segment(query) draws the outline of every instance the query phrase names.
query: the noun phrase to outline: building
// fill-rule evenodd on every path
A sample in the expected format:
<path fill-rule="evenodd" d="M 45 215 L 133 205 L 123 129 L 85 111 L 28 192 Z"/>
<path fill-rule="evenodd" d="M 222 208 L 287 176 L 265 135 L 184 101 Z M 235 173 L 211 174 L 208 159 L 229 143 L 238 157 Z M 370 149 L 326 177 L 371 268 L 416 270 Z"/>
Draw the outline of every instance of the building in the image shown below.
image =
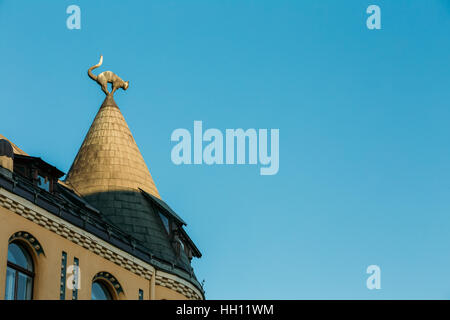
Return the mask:
<path fill-rule="evenodd" d="M 149 171 L 120 110 L 114 101 L 113 94 L 108 94 L 98 112 L 64 181 L 60 180 L 65 174 L 40 158 L 28 155 L 12 142 L 0 135 L 0 299 L 133 299 L 138 300 L 173 299 L 204 299 L 204 292 L 191 267 L 191 258 L 201 257 L 201 253 L 182 227 L 186 224 L 161 198 Z"/>

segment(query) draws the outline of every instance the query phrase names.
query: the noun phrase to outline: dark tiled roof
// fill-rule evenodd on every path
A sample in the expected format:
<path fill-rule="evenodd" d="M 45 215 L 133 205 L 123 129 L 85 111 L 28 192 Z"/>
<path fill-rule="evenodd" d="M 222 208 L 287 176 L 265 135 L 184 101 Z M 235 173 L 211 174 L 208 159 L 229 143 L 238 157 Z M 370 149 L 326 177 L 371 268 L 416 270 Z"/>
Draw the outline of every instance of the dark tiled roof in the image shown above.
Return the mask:
<path fill-rule="evenodd" d="M 60 178 L 66 174 L 55 167 L 46 162 L 39 157 L 34 157 L 25 155 L 21 155 L 17 154 L 16 156 L 15 154 L 15 160 L 23 161 L 32 163 L 40 167 L 45 169 L 46 171 L 51 172 L 52 176 L 56 178 Z"/>
<path fill-rule="evenodd" d="M 159 208 L 169 215 L 170 216 L 180 224 L 183 225 L 187 225 L 187 223 L 180 217 L 162 200 L 148 193 L 141 189 L 139 189 L 146 197 L 148 199 Z"/>
<path fill-rule="evenodd" d="M 102 192 L 84 196 L 84 199 L 97 208 L 101 208 L 101 213 L 116 225 L 129 234 L 144 243 L 151 253 L 156 256 L 168 261 L 172 261 L 185 270 L 190 270 L 190 263 L 184 252 L 178 258 L 168 236 L 156 209 L 145 197 L 141 192 L 131 191 L 113 191 L 109 192 Z"/>

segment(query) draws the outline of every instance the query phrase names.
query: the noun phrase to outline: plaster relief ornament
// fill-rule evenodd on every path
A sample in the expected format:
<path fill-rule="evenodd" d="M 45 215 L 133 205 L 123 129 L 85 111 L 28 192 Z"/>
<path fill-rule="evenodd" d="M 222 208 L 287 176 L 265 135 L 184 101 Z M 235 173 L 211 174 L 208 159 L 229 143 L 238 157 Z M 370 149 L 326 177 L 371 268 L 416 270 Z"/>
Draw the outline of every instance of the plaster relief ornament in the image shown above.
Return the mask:
<path fill-rule="evenodd" d="M 129 86 L 129 81 L 124 81 L 118 76 L 114 73 L 110 71 L 106 71 L 101 73 L 97 76 L 92 73 L 92 69 L 93 70 L 101 66 L 103 62 L 103 57 L 101 54 L 99 63 L 89 68 L 88 73 L 89 77 L 98 83 L 101 87 L 103 92 L 108 96 L 113 96 L 115 91 L 120 88 L 127 90 Z M 112 90 L 110 93 L 108 90 L 108 83 L 112 83 Z"/>

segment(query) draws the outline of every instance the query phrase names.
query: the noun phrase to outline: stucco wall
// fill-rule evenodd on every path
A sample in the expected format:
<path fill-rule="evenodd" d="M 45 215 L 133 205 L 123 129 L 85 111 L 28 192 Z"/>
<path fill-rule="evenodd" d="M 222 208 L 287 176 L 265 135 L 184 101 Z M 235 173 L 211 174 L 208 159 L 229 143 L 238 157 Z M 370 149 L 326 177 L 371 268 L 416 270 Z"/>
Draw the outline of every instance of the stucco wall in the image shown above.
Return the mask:
<path fill-rule="evenodd" d="M 19 231 L 25 231 L 34 236 L 40 243 L 45 253 L 38 256 L 33 253 L 36 274 L 34 282 L 33 299 L 59 300 L 60 296 L 61 263 L 62 251 L 67 252 L 67 266 L 73 264 L 74 256 L 78 258 L 81 272 L 80 281 L 81 287 L 78 293 L 78 299 L 91 299 L 91 286 L 93 277 L 100 272 L 107 272 L 114 276 L 120 283 L 124 292 L 119 295 L 118 299 L 138 299 L 140 288 L 144 293 L 144 299 L 187 299 L 181 294 L 164 286 L 155 285 L 155 282 L 140 276 L 106 259 L 23 217 L 5 208 L 0 206 L 0 298 L 4 300 L 8 241 L 13 234 Z M 72 290 L 66 287 L 66 299 L 72 299 Z"/>

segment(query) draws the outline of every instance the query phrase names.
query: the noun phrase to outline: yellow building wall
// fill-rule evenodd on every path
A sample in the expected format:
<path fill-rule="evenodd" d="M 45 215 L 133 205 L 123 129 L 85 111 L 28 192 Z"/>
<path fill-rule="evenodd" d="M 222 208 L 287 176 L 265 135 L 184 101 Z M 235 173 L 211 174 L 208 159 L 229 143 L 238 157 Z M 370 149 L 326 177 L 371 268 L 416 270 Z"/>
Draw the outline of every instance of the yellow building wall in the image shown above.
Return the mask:
<path fill-rule="evenodd" d="M 152 282 L 129 271 L 102 257 L 70 241 L 47 229 L 0 206 L 0 299 L 4 300 L 6 274 L 8 241 L 13 234 L 19 231 L 25 231 L 34 236 L 41 244 L 45 254 L 38 256 L 33 253 L 35 272 L 33 295 L 33 299 L 40 300 L 60 300 L 61 260 L 63 251 L 67 252 L 67 267 L 74 263 L 74 256 L 79 259 L 81 287 L 78 291 L 78 300 L 90 300 L 92 280 L 95 275 L 100 272 L 107 272 L 114 276 L 122 286 L 124 292 L 119 295 L 118 299 L 138 300 L 140 288 L 144 293 L 144 300 L 155 299 L 173 299 L 182 300 L 187 298 L 176 291 L 156 285 L 152 291 Z M 72 290 L 66 286 L 66 300 L 72 300 Z M 150 296 L 154 293 L 154 297 Z"/>
<path fill-rule="evenodd" d="M 155 293 L 155 299 L 158 300 L 187 300 L 187 298 L 181 294 L 172 290 L 162 286 L 156 285 L 155 288 L 156 288 Z"/>

